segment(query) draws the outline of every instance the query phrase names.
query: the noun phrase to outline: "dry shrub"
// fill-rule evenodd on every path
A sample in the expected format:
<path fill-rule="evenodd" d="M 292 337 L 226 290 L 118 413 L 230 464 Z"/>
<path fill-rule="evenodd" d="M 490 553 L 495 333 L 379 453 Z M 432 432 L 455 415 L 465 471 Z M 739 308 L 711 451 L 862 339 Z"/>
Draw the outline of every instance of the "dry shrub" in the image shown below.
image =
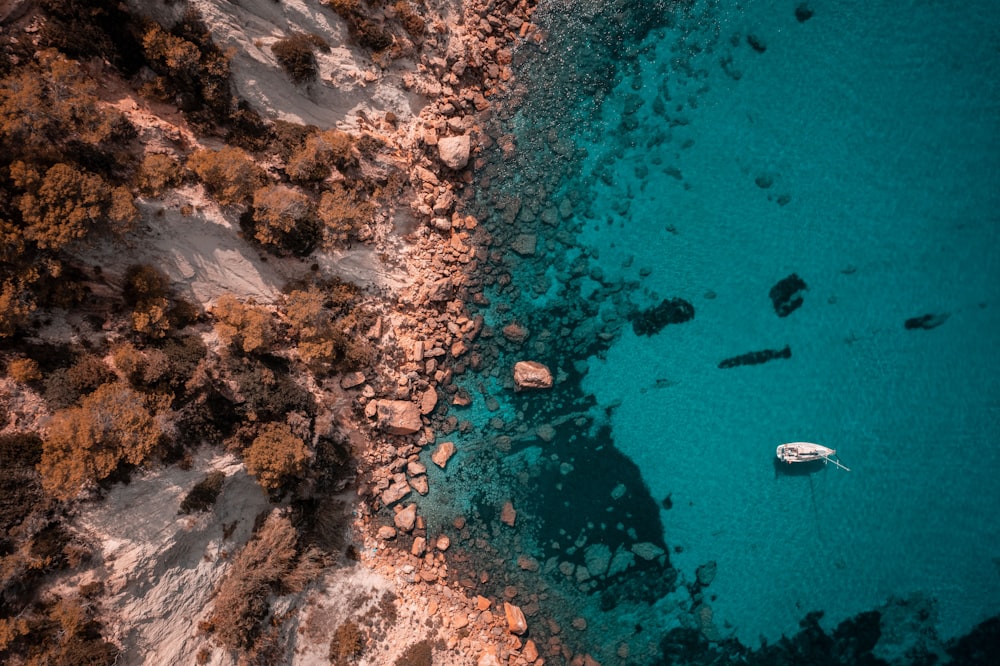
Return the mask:
<path fill-rule="evenodd" d="M 316 227 L 314 207 L 311 200 L 302 191 L 283 185 L 268 185 L 254 191 L 252 222 L 254 239 L 266 247 L 297 251 L 315 246 Z"/>
<path fill-rule="evenodd" d="M 70 388 L 79 395 L 92 392 L 102 385 L 111 381 L 115 378 L 114 374 L 102 358 L 86 352 L 66 371 L 66 380 Z"/>
<path fill-rule="evenodd" d="M 310 134 L 301 144 L 299 148 L 293 151 L 288 159 L 285 171 L 291 179 L 301 182 L 318 181 L 330 175 L 332 167 L 346 168 L 357 163 L 357 158 L 353 151 L 354 139 L 350 134 L 336 129 Z"/>
<path fill-rule="evenodd" d="M 207 511 L 213 507 L 222 489 L 226 476 L 224 472 L 216 470 L 211 472 L 191 489 L 182 501 L 178 513 L 184 515 L 197 512 Z"/>
<path fill-rule="evenodd" d="M 351 619 L 337 627 L 330 642 L 329 657 L 332 666 L 351 666 L 357 663 L 365 648 L 365 637 L 359 625 Z"/>
<path fill-rule="evenodd" d="M 360 230 L 371 223 L 376 207 L 369 201 L 362 199 L 358 191 L 346 189 L 341 183 L 335 183 L 322 195 L 317 212 L 318 217 L 324 226 L 326 244 L 330 246 L 340 246 L 357 237 Z"/>
<path fill-rule="evenodd" d="M 234 346 L 245 353 L 264 351 L 273 343 L 276 335 L 271 313 L 263 307 L 256 306 L 252 301 L 244 304 L 228 293 L 218 298 L 211 312 L 215 319 L 215 329 L 220 338 L 225 344 Z"/>
<path fill-rule="evenodd" d="M 80 406 L 57 411 L 52 417 L 44 443 L 39 469 L 46 492 L 56 499 L 68 500 L 77 495 L 86 484 L 106 478 L 123 462 L 136 465 L 144 461 L 158 443 L 161 433 L 159 424 L 146 407 L 143 397 L 123 383 L 117 382 L 103 385 L 82 400 Z"/>
<path fill-rule="evenodd" d="M 260 625 L 269 612 L 269 597 L 272 590 L 292 568 L 296 553 L 296 533 L 288 518 L 276 511 L 270 514 L 261 528 L 234 559 L 233 564 L 218 588 L 211 617 L 209 621 L 219 642 L 229 650 L 249 649 L 260 631 Z"/>
<path fill-rule="evenodd" d="M 395 660 L 395 666 L 433 666 L 432 647 L 431 642 L 425 639 L 411 645 L 406 648 L 402 655 Z"/>
<path fill-rule="evenodd" d="M 302 83 L 311 79 L 317 74 L 317 67 L 314 49 L 329 51 L 329 45 L 321 36 L 314 34 L 294 33 L 277 41 L 270 47 L 278 61 L 295 83 Z"/>
<path fill-rule="evenodd" d="M 30 358 L 21 357 L 10 360 L 7 365 L 7 375 L 13 380 L 20 383 L 28 384 L 41 380 L 43 375 L 39 366 L 35 360 Z"/>
<path fill-rule="evenodd" d="M 422 36 L 425 30 L 425 23 L 423 19 L 407 0 L 400 0 L 394 4 L 394 8 L 400 21 L 407 33 L 416 38 Z"/>
<path fill-rule="evenodd" d="M 219 150 L 200 150 L 192 154 L 188 159 L 188 167 L 195 172 L 218 202 L 223 205 L 234 205 L 249 202 L 254 192 L 265 180 L 264 172 L 244 150 L 227 146 Z"/>
<path fill-rule="evenodd" d="M 162 196 L 167 190 L 176 186 L 181 182 L 182 172 L 180 166 L 174 158 L 162 153 L 151 153 L 144 158 L 138 177 L 138 185 L 141 192 L 147 196 L 156 197 Z"/>
<path fill-rule="evenodd" d="M 304 442 L 293 434 L 291 429 L 286 423 L 268 423 L 263 426 L 260 433 L 244 453 L 244 460 L 249 474 L 254 477 L 263 488 L 271 493 L 278 493 L 287 482 L 300 476 L 306 470 L 310 452 Z"/>

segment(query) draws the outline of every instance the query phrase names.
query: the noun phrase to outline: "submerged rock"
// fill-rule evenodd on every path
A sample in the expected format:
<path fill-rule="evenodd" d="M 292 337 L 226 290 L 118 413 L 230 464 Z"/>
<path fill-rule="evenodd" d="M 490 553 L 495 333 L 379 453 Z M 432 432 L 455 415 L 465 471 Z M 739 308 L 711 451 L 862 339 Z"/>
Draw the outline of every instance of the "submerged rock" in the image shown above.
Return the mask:
<path fill-rule="evenodd" d="M 511 501 L 506 501 L 501 510 L 500 518 L 501 522 L 511 527 L 515 525 L 517 513 Z"/>
<path fill-rule="evenodd" d="M 645 335 L 650 336 L 657 333 L 669 324 L 683 323 L 692 319 L 695 314 L 694 306 L 682 298 L 670 298 L 662 301 L 659 305 L 634 313 L 631 317 L 634 332 L 638 335 Z"/>
<path fill-rule="evenodd" d="M 772 350 L 768 349 L 754 352 L 750 352 L 737 356 L 725 359 L 718 364 L 718 368 L 725 369 L 745 365 L 752 365 L 761 364 L 777 358 L 791 358 L 791 353 L 790 346 L 786 345 L 782 350 Z"/>
<path fill-rule="evenodd" d="M 717 572 L 717 563 L 713 560 L 697 567 L 696 572 L 696 578 L 698 583 L 702 586 L 707 587 L 713 582 Z"/>
<path fill-rule="evenodd" d="M 801 292 L 808 289 L 807 284 L 796 274 L 794 273 L 781 280 L 772 287 L 769 293 L 775 311 L 779 317 L 785 317 L 803 304 L 803 298 Z"/>
<path fill-rule="evenodd" d="M 918 317 L 907 319 L 904 324 L 905 329 L 909 330 L 920 329 L 929 330 L 937 327 L 944 323 L 950 315 L 947 312 L 942 314 L 925 314 Z"/>
<path fill-rule="evenodd" d="M 795 16 L 799 23 L 803 23 L 814 17 L 814 12 L 807 3 L 803 2 L 798 5 L 795 10 Z"/>
<path fill-rule="evenodd" d="M 543 364 L 533 361 L 520 361 L 515 364 L 513 372 L 516 390 L 531 389 L 546 389 L 551 388 L 553 384 L 553 380 L 551 372 L 548 367 Z"/>
<path fill-rule="evenodd" d="M 759 37 L 751 33 L 746 36 L 747 42 L 756 53 L 764 53 L 767 49 L 766 43 Z"/>
<path fill-rule="evenodd" d="M 445 468 L 449 459 L 453 456 L 456 451 L 456 448 L 454 443 L 450 441 L 444 441 L 435 450 L 431 457 L 432 461 L 441 468 Z"/>

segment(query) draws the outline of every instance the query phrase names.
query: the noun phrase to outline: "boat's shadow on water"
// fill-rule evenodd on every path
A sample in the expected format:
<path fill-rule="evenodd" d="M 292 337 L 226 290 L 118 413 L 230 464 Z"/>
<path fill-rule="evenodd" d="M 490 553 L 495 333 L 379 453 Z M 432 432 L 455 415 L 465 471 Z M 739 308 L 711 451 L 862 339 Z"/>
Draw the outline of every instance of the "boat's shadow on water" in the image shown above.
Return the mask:
<path fill-rule="evenodd" d="M 822 460 L 802 462 L 790 464 L 774 458 L 772 461 L 774 468 L 776 478 L 786 476 L 797 477 L 808 476 L 826 469 L 829 464 Z"/>

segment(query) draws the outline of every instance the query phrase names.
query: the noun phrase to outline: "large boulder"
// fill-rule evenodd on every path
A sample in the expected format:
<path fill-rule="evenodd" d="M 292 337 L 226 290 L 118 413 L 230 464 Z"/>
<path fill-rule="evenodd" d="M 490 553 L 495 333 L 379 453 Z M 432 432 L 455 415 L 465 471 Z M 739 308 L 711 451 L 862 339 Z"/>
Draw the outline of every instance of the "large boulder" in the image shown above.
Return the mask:
<path fill-rule="evenodd" d="M 508 625 L 509 632 L 516 635 L 522 635 L 527 631 L 528 627 L 524 612 L 517 606 L 504 601 L 504 610 Z"/>
<path fill-rule="evenodd" d="M 439 156 L 442 162 L 450 168 L 456 170 L 464 168 L 468 164 L 471 148 L 471 140 L 469 135 L 461 135 L 439 139 L 438 144 Z"/>
<path fill-rule="evenodd" d="M 412 402 L 403 400 L 383 400 L 376 401 L 376 410 L 379 426 L 386 433 L 396 435 L 406 435 L 418 432 L 423 427 L 419 406 Z"/>
<path fill-rule="evenodd" d="M 533 389 L 546 389 L 551 388 L 553 384 L 553 380 L 551 372 L 548 367 L 543 364 L 533 361 L 520 361 L 515 364 L 513 371 L 516 390 Z"/>

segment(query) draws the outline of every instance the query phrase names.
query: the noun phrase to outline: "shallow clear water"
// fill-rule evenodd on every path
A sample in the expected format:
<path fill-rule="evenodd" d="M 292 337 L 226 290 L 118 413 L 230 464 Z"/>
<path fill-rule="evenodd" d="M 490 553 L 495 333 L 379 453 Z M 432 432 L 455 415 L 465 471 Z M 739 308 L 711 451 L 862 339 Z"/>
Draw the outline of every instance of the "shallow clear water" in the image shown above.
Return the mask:
<path fill-rule="evenodd" d="M 613 664 L 617 639 L 647 646 L 631 663 L 646 663 L 659 633 L 675 626 L 705 627 L 698 609 L 710 603 L 718 631 L 750 645 L 795 633 L 807 611 L 823 610 L 825 628 L 898 597 L 921 594 L 936 600 L 936 630 L 943 639 L 960 635 L 1000 608 L 1000 351 L 1000 12 L 993 1 L 956 2 L 810 2 L 814 17 L 797 21 L 794 2 L 648 4 L 617 2 L 635 23 L 608 23 L 608 13 L 559 13 L 559 2 L 543 3 L 539 19 L 552 29 L 544 50 L 518 56 L 529 86 L 521 109 L 503 128 L 517 136 L 518 155 L 494 161 L 482 204 L 511 282 L 489 278 L 487 322 L 497 330 L 514 319 L 532 329 L 524 346 L 488 339 L 485 368 L 462 379 L 475 401 L 457 416 L 475 426 L 460 441 L 446 497 L 430 496 L 427 509 L 445 521 L 455 505 L 482 518 L 496 543 L 509 543 L 507 577 L 523 575 L 512 563 L 521 552 L 539 559 L 547 591 L 590 622 L 589 644 Z M 558 572 L 555 565 L 594 563 L 594 543 L 618 553 L 654 540 L 672 551 L 645 569 L 639 559 L 617 577 L 590 579 Z M 850 473 L 830 466 L 795 475 L 773 464 L 777 443 L 812 440 L 837 449 Z M 627 318 L 671 296 L 694 304 L 694 319 L 637 336 Z M 549 363 L 562 381 L 542 397 L 514 393 L 508 376 L 513 361 L 529 357 Z M 801 308 L 777 317 L 768 291 L 793 272 L 807 283 Z M 706 594 L 660 583 L 676 567 L 683 585 L 695 580 L 695 568 L 711 560 L 719 566 Z M 788 345 L 792 357 L 720 370 L 722 359 Z M 518 536 L 507 542 L 493 515 L 507 496 L 519 503 Z M 538 235 L 537 253 L 523 257 L 503 248 L 520 232 Z M 904 321 L 929 313 L 945 318 L 936 328 L 907 330 Z M 535 434 L 543 421 L 555 424 L 552 442 Z"/>

